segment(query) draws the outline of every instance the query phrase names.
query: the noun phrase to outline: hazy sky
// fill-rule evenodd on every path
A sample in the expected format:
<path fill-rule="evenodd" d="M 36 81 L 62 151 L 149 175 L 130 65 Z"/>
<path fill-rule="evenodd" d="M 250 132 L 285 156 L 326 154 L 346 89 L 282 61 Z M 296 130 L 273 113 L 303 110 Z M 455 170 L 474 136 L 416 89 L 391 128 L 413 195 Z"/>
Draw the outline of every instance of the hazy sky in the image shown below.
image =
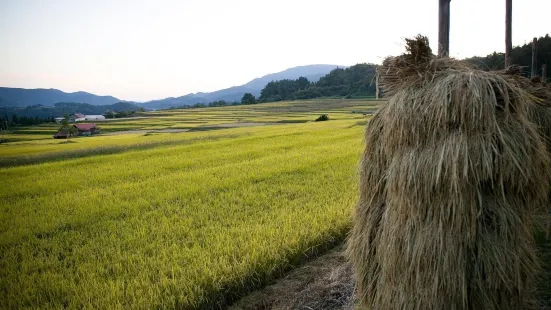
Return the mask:
<path fill-rule="evenodd" d="M 421 33 L 428 36 L 435 52 L 437 42 L 438 0 L 268 0 L 126 0 L 0 0 L 0 86 L 31 88 L 57 88 L 67 92 L 82 90 L 102 95 L 112 95 L 121 99 L 141 101 L 182 95 L 192 92 L 215 90 L 245 83 L 254 78 L 300 65 L 315 64 L 352 65 L 361 62 L 380 63 L 385 56 L 403 52 L 403 38 Z M 451 0 L 451 56 L 460 58 L 504 50 L 504 14 L 505 0 Z M 513 0 L 513 45 L 519 45 L 551 32 L 551 22 L 547 19 L 551 8 L 551 0 Z"/>

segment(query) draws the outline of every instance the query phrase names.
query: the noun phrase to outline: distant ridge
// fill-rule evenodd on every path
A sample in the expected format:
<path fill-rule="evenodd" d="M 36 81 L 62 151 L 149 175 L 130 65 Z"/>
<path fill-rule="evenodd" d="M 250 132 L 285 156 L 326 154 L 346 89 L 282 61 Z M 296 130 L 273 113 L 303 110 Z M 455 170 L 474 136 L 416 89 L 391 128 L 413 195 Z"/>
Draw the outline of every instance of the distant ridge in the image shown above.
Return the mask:
<path fill-rule="evenodd" d="M 338 68 L 346 68 L 346 66 L 342 66 L 322 64 L 318 64 L 314 65 L 310 65 L 293 67 L 280 72 L 276 73 L 269 74 L 259 78 L 256 78 L 242 86 L 249 88 L 262 90 L 269 82 L 274 81 L 286 79 L 296 79 L 302 76 L 303 77 L 307 78 L 310 82 L 314 82 L 318 80 L 323 76 L 327 74 L 332 70 Z"/>
<path fill-rule="evenodd" d="M 67 93 L 57 89 L 32 89 L 16 88 L 0 87 L 0 106 L 15 107 L 24 107 L 36 105 L 52 106 L 56 103 L 61 102 L 70 102 L 87 103 L 93 105 L 108 105 L 123 101 L 111 96 L 100 96 L 82 91 Z"/>
<path fill-rule="evenodd" d="M 224 89 L 208 93 L 193 93 L 178 97 L 173 97 L 141 103 L 138 105 L 151 109 L 161 109 L 175 106 L 192 105 L 198 103 L 207 103 L 222 100 L 229 102 L 240 101 L 245 93 L 251 93 L 257 97 L 260 95 L 260 91 L 270 82 L 285 79 L 296 79 L 302 76 L 313 82 L 317 81 L 324 76 L 337 67 L 346 68 L 346 66 L 331 65 L 325 64 L 317 64 L 315 65 L 310 65 L 293 67 L 280 72 L 269 74 L 259 78 L 254 79 L 245 84 Z"/>
<path fill-rule="evenodd" d="M 45 118 L 58 117 L 68 114 L 81 113 L 87 115 L 102 115 L 107 113 L 112 110 L 120 112 L 123 111 L 137 111 L 142 108 L 130 102 L 119 102 L 107 105 L 93 105 L 85 103 L 67 102 L 59 102 L 52 106 L 37 105 L 22 107 L 8 107 L 0 106 L 0 117 L 5 115 L 9 117 L 14 114 L 18 116 L 33 117 Z"/>

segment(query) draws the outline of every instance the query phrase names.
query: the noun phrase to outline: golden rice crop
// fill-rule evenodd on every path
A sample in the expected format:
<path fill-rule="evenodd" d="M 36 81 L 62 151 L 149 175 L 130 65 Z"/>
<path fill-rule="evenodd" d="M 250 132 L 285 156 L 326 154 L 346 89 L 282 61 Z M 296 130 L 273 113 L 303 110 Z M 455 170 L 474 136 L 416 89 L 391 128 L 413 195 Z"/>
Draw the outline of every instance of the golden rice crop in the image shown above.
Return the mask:
<path fill-rule="evenodd" d="M 0 169 L 0 177 L 5 181 L 0 188 L 0 309 L 34 308 L 110 309 L 195 308 L 219 307 L 230 300 L 267 282 L 304 258 L 343 239 L 349 227 L 349 213 L 356 195 L 356 165 L 361 148 L 361 126 L 354 126 L 355 120 L 234 129 L 190 134 L 132 137 L 133 144 L 142 139 L 173 139 L 182 143 L 160 144 L 153 148 L 129 148 L 119 153 L 90 156 Z M 67 146 L 73 148 L 89 139 Z M 204 137 L 186 144 L 197 135 Z"/>
<path fill-rule="evenodd" d="M 250 122 L 257 122 L 276 123 L 283 122 L 289 119 L 306 121 L 312 120 L 312 116 L 330 112 L 334 119 L 350 118 L 350 111 L 345 110 L 350 107 L 369 107 L 377 104 L 376 102 L 368 99 L 343 100 L 335 99 L 316 99 L 297 102 L 284 102 L 239 106 L 232 106 L 194 109 L 167 110 L 139 113 L 139 117 L 127 119 L 112 119 L 96 122 L 104 133 L 111 133 L 120 131 L 139 130 L 188 129 L 227 123 Z M 6 140 L 12 144 L 23 143 L 33 140 L 51 140 L 52 135 L 59 129 L 60 124 L 44 124 L 39 126 L 25 127 L 12 127 L 7 134 L 2 135 L 2 140 Z M 0 143 L 0 158 L 2 155 L 5 143 Z"/>

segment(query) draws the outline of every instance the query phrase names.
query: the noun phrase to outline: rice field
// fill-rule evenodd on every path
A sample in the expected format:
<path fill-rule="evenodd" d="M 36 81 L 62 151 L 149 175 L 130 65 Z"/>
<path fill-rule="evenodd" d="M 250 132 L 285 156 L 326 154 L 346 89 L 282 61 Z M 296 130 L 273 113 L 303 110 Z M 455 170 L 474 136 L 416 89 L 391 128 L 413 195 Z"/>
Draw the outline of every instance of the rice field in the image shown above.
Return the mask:
<path fill-rule="evenodd" d="M 143 114 L 143 118 L 102 123 L 101 127 L 110 130 L 153 130 L 173 128 L 202 128 L 187 132 L 136 133 L 57 140 L 47 136 L 36 138 L 33 128 L 20 129 L 9 134 L 20 136 L 16 141 L 0 144 L 0 177 L 4 181 L 0 191 L 0 309 L 36 308 L 109 309 L 179 308 L 186 309 L 218 307 L 270 281 L 301 261 L 342 241 L 350 227 L 350 214 L 357 196 L 357 166 L 362 150 L 362 137 L 367 119 L 360 111 L 372 111 L 378 102 L 355 100 L 318 100 L 203 109 L 162 111 Z M 258 127 L 217 126 L 217 124 L 263 123 Z M 330 122 L 312 122 L 321 114 L 329 114 Z"/>
<path fill-rule="evenodd" d="M 9 143 L 0 143 L 0 167 L 5 160 L 12 161 L 25 156 L 85 149 L 149 143 L 184 138 L 188 139 L 189 135 L 177 135 L 165 131 L 177 129 L 187 129 L 191 132 L 203 132 L 223 128 L 228 125 L 238 127 L 243 124 L 277 125 L 306 123 L 314 120 L 322 114 L 330 114 L 331 120 L 341 120 L 366 119 L 362 116 L 362 112 L 373 112 L 376 108 L 376 102 L 368 100 L 346 100 L 322 99 L 305 101 L 272 103 L 243 106 L 234 106 L 198 109 L 168 110 L 143 113 L 134 119 L 112 120 L 95 123 L 100 127 L 104 135 L 90 137 L 73 137 L 69 141 L 52 139 L 52 135 L 56 133 L 60 125 L 52 124 L 30 127 L 14 128 L 2 137 Z M 116 137 L 109 135 L 119 133 Z"/>
<path fill-rule="evenodd" d="M 209 108 L 173 110 L 164 110 L 153 112 L 137 113 L 137 117 L 128 119 L 111 119 L 95 122 L 104 133 L 138 130 L 152 130 L 183 129 L 200 130 L 221 124 L 234 123 L 299 123 L 313 120 L 322 113 L 330 111 L 334 119 L 349 118 L 349 114 L 353 111 L 373 111 L 375 101 L 360 100 L 317 99 L 297 102 L 285 102 L 240 106 L 233 106 Z M 60 126 L 59 124 L 45 124 L 38 126 L 14 128 L 1 138 L 9 142 L 18 142 L 23 143 L 33 140 L 50 140 Z"/>

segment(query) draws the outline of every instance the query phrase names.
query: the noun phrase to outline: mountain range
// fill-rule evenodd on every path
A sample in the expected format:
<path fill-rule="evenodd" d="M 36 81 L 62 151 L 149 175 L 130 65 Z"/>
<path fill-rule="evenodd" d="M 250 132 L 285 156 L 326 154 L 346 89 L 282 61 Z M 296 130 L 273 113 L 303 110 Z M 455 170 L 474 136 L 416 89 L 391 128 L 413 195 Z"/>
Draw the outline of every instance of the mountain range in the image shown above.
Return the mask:
<path fill-rule="evenodd" d="M 229 102 L 240 101 L 245 93 L 251 93 L 258 97 L 262 89 L 270 82 L 285 79 L 296 79 L 302 76 L 313 82 L 318 80 L 332 70 L 338 67 L 345 68 L 343 66 L 319 64 L 317 65 L 311 65 L 294 67 L 277 73 L 269 74 L 259 78 L 256 78 L 245 84 L 224 89 L 212 92 L 205 92 L 193 93 L 178 97 L 171 97 L 163 99 L 139 103 L 133 102 L 137 105 L 149 109 L 161 109 L 175 106 L 192 105 L 198 103 L 207 103 L 222 100 Z M 85 103 L 93 105 L 109 105 L 123 101 L 126 101 L 112 96 L 100 96 L 81 91 L 71 93 L 67 93 L 57 89 L 28 89 L 0 87 L 0 107 L 16 107 L 21 108 L 29 106 L 42 105 L 46 107 L 52 106 L 56 103 L 63 102 Z"/>
<path fill-rule="evenodd" d="M 307 78 L 310 82 L 315 82 L 335 68 L 339 67 L 343 68 L 343 66 L 319 64 L 317 65 L 311 65 L 294 67 L 277 73 L 269 74 L 259 78 L 254 79 L 245 84 L 224 89 L 212 92 L 206 92 L 193 93 L 178 97 L 171 97 L 159 100 L 155 100 L 138 104 L 142 107 L 152 109 L 161 109 L 175 106 L 192 105 L 198 103 L 207 103 L 222 100 L 229 102 L 240 101 L 245 93 L 252 93 L 255 97 L 259 96 L 261 91 L 269 82 L 286 79 L 296 79 L 302 76 Z"/>

